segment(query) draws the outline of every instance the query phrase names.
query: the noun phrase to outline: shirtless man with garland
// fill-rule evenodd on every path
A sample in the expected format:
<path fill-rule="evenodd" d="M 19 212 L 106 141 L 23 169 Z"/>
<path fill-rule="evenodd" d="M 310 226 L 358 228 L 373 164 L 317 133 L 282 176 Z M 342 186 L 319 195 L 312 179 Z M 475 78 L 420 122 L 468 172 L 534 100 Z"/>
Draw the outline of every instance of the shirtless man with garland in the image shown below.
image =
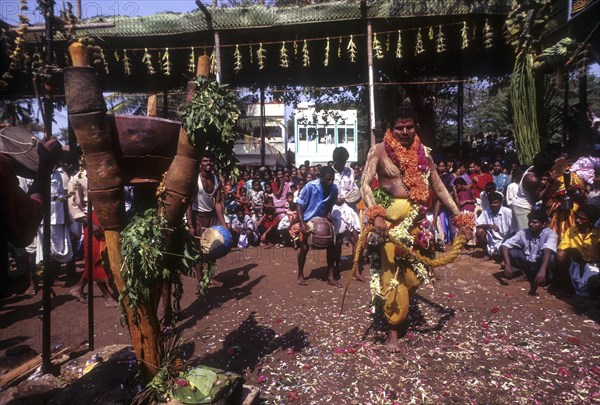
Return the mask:
<path fill-rule="evenodd" d="M 425 223 L 424 213 L 430 199 L 429 190 L 430 185 L 438 198 L 449 210 L 452 215 L 458 218 L 462 215 L 438 175 L 433 161 L 428 151 L 422 144 L 416 133 L 413 109 L 407 106 L 402 106 L 395 109 L 391 115 L 383 142 L 373 145 L 368 154 L 361 185 L 361 194 L 368 208 L 367 217 L 377 233 L 385 238 L 394 231 L 394 237 L 405 245 L 424 253 L 430 251 L 434 240 Z M 430 275 L 429 270 L 417 260 L 397 255 L 395 244 L 388 239 L 380 247 L 380 269 L 372 268 L 375 280 L 371 282 L 374 305 L 382 310 L 388 325 L 388 339 L 386 345 L 391 352 L 398 351 L 399 336 L 406 331 L 405 321 L 408 313 L 410 299 L 421 283 L 426 282 Z M 379 182 L 379 189 L 375 196 L 371 186 L 376 175 Z M 471 231 L 464 227 L 460 231 L 470 237 Z"/>

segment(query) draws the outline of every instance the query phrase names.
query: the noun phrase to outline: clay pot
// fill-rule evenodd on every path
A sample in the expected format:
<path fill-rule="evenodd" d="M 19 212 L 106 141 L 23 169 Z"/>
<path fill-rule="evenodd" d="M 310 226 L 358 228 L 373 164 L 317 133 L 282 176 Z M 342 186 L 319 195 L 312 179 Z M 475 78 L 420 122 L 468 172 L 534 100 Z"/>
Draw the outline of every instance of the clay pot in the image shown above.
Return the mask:
<path fill-rule="evenodd" d="M 88 194 L 92 202 L 95 212 L 102 227 L 109 230 L 122 230 L 126 223 L 127 223 L 125 210 L 124 191 L 122 187 L 114 188 L 115 189 L 94 191 L 90 190 Z"/>
<path fill-rule="evenodd" d="M 64 70 L 64 84 L 66 101 L 69 114 L 75 114 L 99 111 L 106 111 L 106 106 L 102 91 L 102 86 L 96 75 L 95 69 L 90 67 L 66 67 Z"/>
<path fill-rule="evenodd" d="M 310 220 L 307 224 L 309 232 L 309 243 L 313 248 L 318 249 L 326 249 L 329 245 L 333 243 L 334 230 L 332 224 L 325 218 L 319 217 L 315 217 Z"/>

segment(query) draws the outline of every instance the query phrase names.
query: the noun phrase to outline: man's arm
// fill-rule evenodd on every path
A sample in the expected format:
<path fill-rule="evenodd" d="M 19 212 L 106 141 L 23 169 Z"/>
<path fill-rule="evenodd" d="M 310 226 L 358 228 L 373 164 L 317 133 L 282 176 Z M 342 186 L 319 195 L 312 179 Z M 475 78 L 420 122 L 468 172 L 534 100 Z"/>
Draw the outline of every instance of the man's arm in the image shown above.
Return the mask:
<path fill-rule="evenodd" d="M 542 286 L 545 284 L 547 276 L 547 270 L 550 263 L 551 257 L 554 251 L 548 248 L 543 250 L 542 262 L 539 270 L 536 275 L 535 282 L 538 286 Z"/>
<path fill-rule="evenodd" d="M 224 207 L 222 195 L 222 189 L 221 184 L 220 182 L 215 196 L 215 211 L 217 216 L 218 222 L 219 222 L 221 226 L 226 226 L 226 223 L 224 215 Z"/>
<path fill-rule="evenodd" d="M 430 182 L 434 192 L 438 198 L 450 211 L 452 215 L 458 215 L 460 211 L 457 206 L 447 189 L 441 180 L 438 174 L 434 163 L 432 159 L 428 155 L 428 159 L 430 170 Z"/>
<path fill-rule="evenodd" d="M 378 163 L 378 157 L 377 150 L 378 144 L 371 147 L 367 156 L 367 160 L 365 166 L 361 180 L 361 187 L 360 189 L 362 198 L 366 205 L 368 207 L 376 205 L 376 202 L 371 188 L 371 184 L 375 176 Z"/>

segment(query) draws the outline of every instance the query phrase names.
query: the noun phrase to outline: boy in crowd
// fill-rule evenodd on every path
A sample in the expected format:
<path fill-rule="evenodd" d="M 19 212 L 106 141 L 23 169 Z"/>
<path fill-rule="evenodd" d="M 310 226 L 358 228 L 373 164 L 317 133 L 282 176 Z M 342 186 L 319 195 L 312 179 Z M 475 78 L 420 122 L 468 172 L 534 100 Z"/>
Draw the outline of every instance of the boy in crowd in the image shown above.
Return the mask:
<path fill-rule="evenodd" d="M 246 248 L 249 246 L 253 246 L 257 245 L 258 239 L 258 235 L 256 225 L 252 217 L 244 212 L 244 208 L 241 206 L 237 206 L 234 211 L 235 215 L 231 222 L 231 231 L 234 241 L 239 248 Z"/>
<path fill-rule="evenodd" d="M 490 206 L 480 214 L 476 222 L 476 236 L 478 245 L 486 251 L 488 258 L 499 262 L 501 259 L 500 246 L 505 238 L 514 232 L 512 225 L 512 213 L 510 209 L 502 206 L 503 196 L 497 192 L 492 192 L 487 197 Z"/>
<path fill-rule="evenodd" d="M 513 276 L 513 266 L 521 270 L 526 276 L 531 285 L 529 295 L 536 295 L 537 287 L 546 285 L 552 278 L 555 265 L 555 256 L 557 249 L 557 244 L 558 236 L 554 231 L 547 227 L 548 219 L 546 214 L 543 210 L 535 209 L 528 214 L 528 228 L 520 230 L 512 237 L 502 243 L 501 248 L 502 255 L 505 263 L 505 276 L 510 280 Z"/>
<path fill-rule="evenodd" d="M 588 204 L 580 207 L 575 214 L 575 225 L 571 226 L 563 235 L 558 248 L 557 259 L 559 269 L 564 270 L 568 269 L 568 273 L 572 284 L 576 294 L 581 296 L 590 297 L 600 297 L 600 228 L 594 228 L 594 224 L 598 219 L 600 215 L 600 208 Z"/>

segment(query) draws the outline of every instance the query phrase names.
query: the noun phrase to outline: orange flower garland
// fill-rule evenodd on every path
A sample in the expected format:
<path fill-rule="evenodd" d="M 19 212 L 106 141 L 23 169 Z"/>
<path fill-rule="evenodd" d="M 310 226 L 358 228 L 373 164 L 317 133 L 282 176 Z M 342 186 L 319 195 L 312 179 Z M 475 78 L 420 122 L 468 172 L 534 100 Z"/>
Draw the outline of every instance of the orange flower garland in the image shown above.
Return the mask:
<path fill-rule="evenodd" d="M 375 205 L 368 208 L 365 213 L 369 223 L 373 223 L 376 217 L 380 216 L 384 218 L 386 217 L 387 213 L 386 209 L 383 207 L 379 205 Z"/>
<path fill-rule="evenodd" d="M 422 144 L 418 135 L 415 135 L 412 145 L 408 149 L 402 146 L 400 142 L 393 136 L 392 131 L 388 129 L 384 137 L 384 143 L 386 151 L 394 163 L 399 169 L 401 173 L 404 185 L 408 192 L 410 200 L 414 203 L 419 203 L 423 204 L 427 202 L 429 198 L 429 186 L 424 175 L 428 172 L 429 168 Z"/>

